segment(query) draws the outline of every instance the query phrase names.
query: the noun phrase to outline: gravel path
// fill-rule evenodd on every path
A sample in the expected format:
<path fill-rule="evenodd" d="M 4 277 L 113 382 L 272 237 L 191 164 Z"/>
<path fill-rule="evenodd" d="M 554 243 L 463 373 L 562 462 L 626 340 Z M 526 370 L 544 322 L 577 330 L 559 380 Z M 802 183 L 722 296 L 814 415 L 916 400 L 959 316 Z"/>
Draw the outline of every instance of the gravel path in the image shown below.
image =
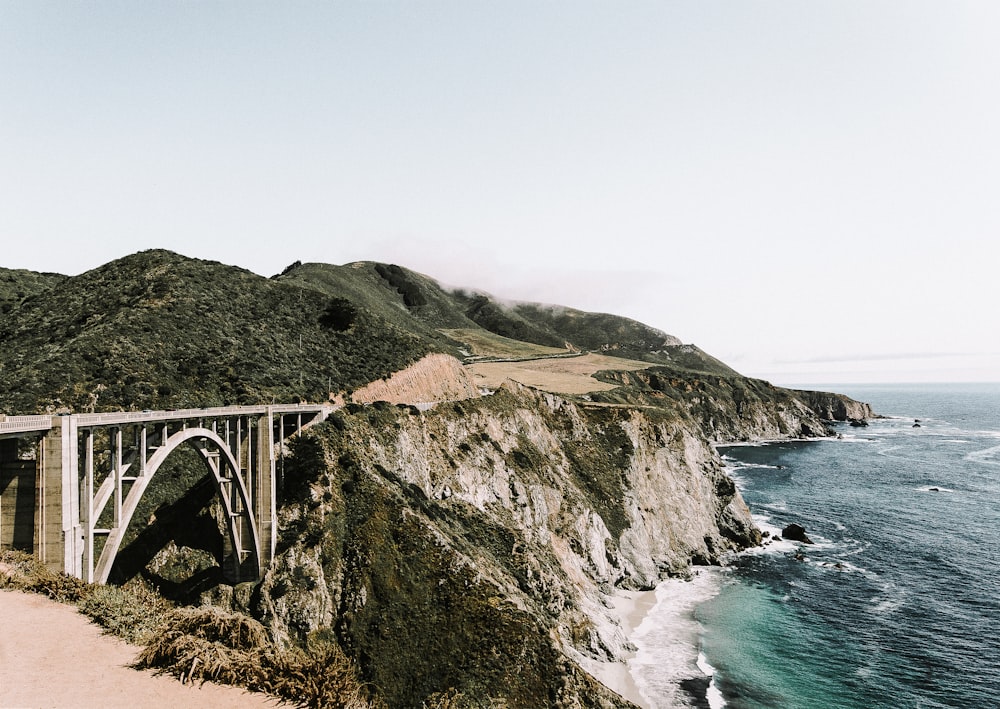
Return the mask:
<path fill-rule="evenodd" d="M 51 709 L 140 709 L 202 707 L 217 709 L 274 709 L 281 706 L 278 699 L 229 687 L 211 684 L 185 685 L 171 677 L 128 668 L 141 648 L 104 634 L 71 606 L 54 602 L 39 595 L 0 590 L 0 705 L 3 709 L 24 708 Z"/>

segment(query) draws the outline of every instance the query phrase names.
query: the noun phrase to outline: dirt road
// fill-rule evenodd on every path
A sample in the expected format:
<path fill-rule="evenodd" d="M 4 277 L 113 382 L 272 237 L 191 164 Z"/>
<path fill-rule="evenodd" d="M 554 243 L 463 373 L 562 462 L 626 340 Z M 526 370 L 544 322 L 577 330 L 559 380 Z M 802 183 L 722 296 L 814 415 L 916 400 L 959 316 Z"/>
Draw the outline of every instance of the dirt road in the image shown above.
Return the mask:
<path fill-rule="evenodd" d="M 45 709 L 142 709 L 204 707 L 215 709 L 274 709 L 281 706 L 278 699 L 219 685 L 183 685 L 172 677 L 155 675 L 150 671 L 137 671 L 128 667 L 141 649 L 104 634 L 71 606 L 57 603 L 38 595 L 0 590 L 0 706 L 4 709 L 22 708 Z"/>

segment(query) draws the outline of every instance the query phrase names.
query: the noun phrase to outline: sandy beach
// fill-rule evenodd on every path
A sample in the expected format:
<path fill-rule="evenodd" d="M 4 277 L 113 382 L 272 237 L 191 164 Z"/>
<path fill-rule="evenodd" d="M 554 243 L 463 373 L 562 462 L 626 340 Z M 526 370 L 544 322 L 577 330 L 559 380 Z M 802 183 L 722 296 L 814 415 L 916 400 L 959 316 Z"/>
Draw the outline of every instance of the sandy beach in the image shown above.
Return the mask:
<path fill-rule="evenodd" d="M 712 668 L 699 665 L 698 639 L 699 625 L 692 615 L 695 607 L 717 593 L 721 579 L 718 569 L 701 569 L 689 580 L 671 579 L 661 582 L 655 590 L 644 592 L 617 591 L 609 597 L 611 614 L 636 649 L 620 662 L 599 662 L 589 658 L 579 658 L 580 665 L 602 683 L 644 709 L 668 706 L 708 706 L 706 693 Z"/>
<path fill-rule="evenodd" d="M 648 709 L 651 705 L 641 692 L 635 680 L 628 662 L 599 662 L 590 658 L 582 657 L 577 661 L 594 677 L 604 685 L 641 707 Z M 637 629 L 657 602 L 656 591 L 639 592 L 618 590 L 610 598 L 614 615 L 620 624 L 623 634 L 631 640 L 635 635 Z"/>
<path fill-rule="evenodd" d="M 10 591 L 0 591 L 0 707 L 7 709 L 153 709 L 165 707 L 210 707 L 214 709 L 272 709 L 282 706 L 279 699 L 230 687 L 211 684 L 198 685 L 182 684 L 172 677 L 129 668 L 140 648 L 105 634 L 72 606 L 58 603 L 39 595 Z"/>

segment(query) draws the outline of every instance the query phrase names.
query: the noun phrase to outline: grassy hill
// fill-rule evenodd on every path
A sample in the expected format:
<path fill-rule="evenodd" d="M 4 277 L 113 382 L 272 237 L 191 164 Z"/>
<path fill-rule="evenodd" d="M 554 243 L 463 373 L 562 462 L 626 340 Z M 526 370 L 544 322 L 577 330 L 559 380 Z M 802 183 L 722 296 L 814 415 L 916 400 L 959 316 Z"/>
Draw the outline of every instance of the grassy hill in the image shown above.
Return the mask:
<path fill-rule="evenodd" d="M 51 273 L 39 273 L 22 269 L 12 269 L 0 268 L 0 316 L 10 313 L 28 298 L 56 286 L 68 277 Z"/>
<path fill-rule="evenodd" d="M 296 263 L 270 279 L 221 263 L 188 258 L 163 249 L 132 254 L 75 277 L 0 269 L 0 410 L 10 413 L 192 407 L 284 401 L 324 401 L 331 392 L 347 391 L 392 374 L 431 352 L 446 352 L 461 359 L 526 358 L 576 351 L 593 351 L 685 370 L 737 376 L 722 363 L 660 331 L 626 318 L 538 304 L 505 304 L 487 295 L 465 290 L 447 290 L 431 278 L 396 265 L 362 262 L 342 266 Z"/>
<path fill-rule="evenodd" d="M 36 293 L 13 308 L 0 323 L 0 408 L 12 414 L 65 409 L 76 411 L 184 407 L 300 400 L 326 400 L 329 390 L 351 388 L 385 376 L 413 362 L 432 348 L 423 338 L 398 327 L 363 307 L 354 307 L 312 288 L 264 278 L 242 269 L 157 250 L 138 253 L 60 282 L 58 287 Z"/>
<path fill-rule="evenodd" d="M 346 299 L 377 314 L 386 320 L 423 337 L 443 350 L 464 358 L 474 355 L 504 357 L 530 357 L 569 351 L 593 351 L 621 358 L 646 361 L 687 370 L 739 376 L 732 369 L 695 348 L 683 346 L 679 339 L 635 320 L 612 314 L 586 312 L 561 306 L 535 303 L 508 303 L 481 292 L 465 289 L 446 289 L 429 277 L 398 266 L 368 262 L 358 262 L 342 266 L 319 264 L 294 264 L 274 278 L 280 282 L 293 283 Z"/>

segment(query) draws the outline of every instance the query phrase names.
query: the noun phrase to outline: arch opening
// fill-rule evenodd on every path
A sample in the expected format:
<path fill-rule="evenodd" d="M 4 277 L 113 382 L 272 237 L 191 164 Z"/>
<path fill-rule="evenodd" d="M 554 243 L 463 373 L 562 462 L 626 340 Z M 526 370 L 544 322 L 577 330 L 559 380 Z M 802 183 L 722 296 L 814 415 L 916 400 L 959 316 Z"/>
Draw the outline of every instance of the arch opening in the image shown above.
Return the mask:
<path fill-rule="evenodd" d="M 135 458 L 121 467 L 134 474 L 128 478 L 130 485 L 122 494 L 119 525 L 107 535 L 94 571 L 94 581 L 105 584 L 115 571 L 114 581 L 120 581 L 136 570 L 145 555 L 161 541 L 169 544 L 171 534 L 193 542 L 194 546 L 221 563 L 221 580 L 231 583 L 258 578 L 260 573 L 260 544 L 250 491 L 235 456 L 226 442 L 211 429 L 185 428 L 170 435 L 142 461 Z M 146 526 L 136 531 L 135 527 L 150 510 L 150 504 L 141 505 L 148 492 L 151 500 L 163 499 L 163 493 L 149 493 L 154 480 L 169 483 L 172 477 L 180 488 L 166 507 L 158 506 Z M 199 583 L 209 586 L 219 579 L 219 571 L 212 572 L 202 568 L 202 578 L 190 579 L 186 593 L 196 591 Z M 102 509 L 113 495 L 113 476 L 109 476 L 95 497 L 97 509 Z M 170 531 L 154 525 L 158 514 L 175 523 Z M 201 476 L 193 475 L 190 470 L 195 461 L 200 461 Z M 199 513 L 211 506 L 217 507 L 217 515 Z M 177 462 L 188 469 L 187 474 L 177 474 Z"/>

